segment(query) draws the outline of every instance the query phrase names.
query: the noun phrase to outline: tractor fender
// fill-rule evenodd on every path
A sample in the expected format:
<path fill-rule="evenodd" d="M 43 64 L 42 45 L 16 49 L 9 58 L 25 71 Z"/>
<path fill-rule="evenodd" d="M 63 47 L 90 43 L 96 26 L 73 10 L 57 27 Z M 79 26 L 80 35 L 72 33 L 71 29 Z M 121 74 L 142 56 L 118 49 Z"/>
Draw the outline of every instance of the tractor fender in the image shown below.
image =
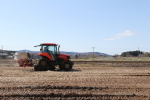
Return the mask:
<path fill-rule="evenodd" d="M 43 56 L 48 58 L 48 59 L 52 61 L 52 57 L 47 53 L 39 53 L 38 55 L 43 57 Z"/>

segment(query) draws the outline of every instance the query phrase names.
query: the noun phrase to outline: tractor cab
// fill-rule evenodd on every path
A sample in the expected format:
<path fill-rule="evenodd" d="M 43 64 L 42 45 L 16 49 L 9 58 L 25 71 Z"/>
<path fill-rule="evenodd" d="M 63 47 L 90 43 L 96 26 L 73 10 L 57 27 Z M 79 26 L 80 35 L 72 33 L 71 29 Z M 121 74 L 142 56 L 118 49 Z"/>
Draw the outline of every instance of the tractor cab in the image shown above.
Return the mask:
<path fill-rule="evenodd" d="M 41 51 L 38 55 L 42 57 L 39 61 L 38 65 L 36 67 L 35 65 L 35 70 L 46 70 L 53 69 L 53 70 L 55 69 L 55 65 L 59 65 L 60 70 L 68 70 L 68 71 L 72 69 L 73 63 L 74 62 L 70 61 L 70 57 L 69 55 L 61 54 L 60 55 L 59 48 L 60 46 L 54 43 L 43 43 L 41 44 L 33 47 L 41 46 L 40 51 Z"/>
<path fill-rule="evenodd" d="M 41 50 L 41 54 L 45 53 L 49 54 L 51 58 L 50 57 L 51 60 L 56 61 L 58 59 L 56 59 L 58 54 L 57 49 L 57 45 L 53 44 L 47 44 L 49 45 L 45 44 L 42 44 L 41 47 L 40 52 Z M 40 54 L 39 53 L 39 55 L 40 55 Z"/>
<path fill-rule="evenodd" d="M 58 44 L 50 43 L 43 43 L 41 44 L 33 47 L 41 46 L 40 51 L 40 53 L 38 55 L 42 57 L 42 58 L 46 58 L 52 61 L 57 61 L 57 59 L 59 52 L 59 46 L 56 45 Z"/>

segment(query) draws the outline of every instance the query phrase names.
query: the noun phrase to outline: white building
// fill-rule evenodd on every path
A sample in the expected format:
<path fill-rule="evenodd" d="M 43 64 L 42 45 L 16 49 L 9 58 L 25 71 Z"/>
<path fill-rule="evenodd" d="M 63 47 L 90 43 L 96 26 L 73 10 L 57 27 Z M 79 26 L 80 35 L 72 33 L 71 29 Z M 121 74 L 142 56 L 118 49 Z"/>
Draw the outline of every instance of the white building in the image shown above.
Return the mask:
<path fill-rule="evenodd" d="M 9 55 L 6 53 L 2 53 L 1 51 L 0 56 L 0 58 L 5 58 Z"/>

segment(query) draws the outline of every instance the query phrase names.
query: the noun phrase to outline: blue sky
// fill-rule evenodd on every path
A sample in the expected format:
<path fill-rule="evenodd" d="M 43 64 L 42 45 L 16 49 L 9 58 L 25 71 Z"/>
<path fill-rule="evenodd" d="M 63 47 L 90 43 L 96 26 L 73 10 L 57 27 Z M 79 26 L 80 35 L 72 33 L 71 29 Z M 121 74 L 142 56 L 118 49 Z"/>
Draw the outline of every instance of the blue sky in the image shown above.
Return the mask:
<path fill-rule="evenodd" d="M 33 47 L 41 43 L 56 43 L 61 45 L 60 51 L 77 52 L 91 52 L 93 47 L 95 47 L 94 51 L 99 52 L 110 54 L 120 54 L 125 51 L 130 51 L 137 50 L 139 46 L 141 51 L 150 52 L 150 46 L 148 45 L 150 42 L 150 0 L 0 0 L 0 46 L 7 50 L 21 50 L 26 49 L 39 51 L 39 48 Z"/>

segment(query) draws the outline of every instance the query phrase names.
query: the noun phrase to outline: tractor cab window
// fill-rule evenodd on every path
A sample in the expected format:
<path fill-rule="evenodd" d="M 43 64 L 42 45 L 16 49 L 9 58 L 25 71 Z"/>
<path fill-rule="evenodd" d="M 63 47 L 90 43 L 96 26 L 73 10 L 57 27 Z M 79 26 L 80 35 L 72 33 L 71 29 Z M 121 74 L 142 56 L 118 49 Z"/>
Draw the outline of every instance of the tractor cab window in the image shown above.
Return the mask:
<path fill-rule="evenodd" d="M 52 46 L 48 46 L 48 50 L 50 53 L 57 54 L 57 48 L 58 47 L 54 46 L 50 45 Z"/>
<path fill-rule="evenodd" d="M 48 50 L 47 46 L 42 46 L 42 51 L 43 53 L 47 53 L 48 51 Z"/>
<path fill-rule="evenodd" d="M 57 48 L 57 46 L 53 46 L 51 45 L 49 46 L 48 47 L 48 52 L 51 56 L 53 60 L 56 60 Z"/>
<path fill-rule="evenodd" d="M 56 60 L 57 48 L 57 46 L 53 45 L 43 45 L 42 47 L 42 51 L 43 53 L 47 53 L 51 55 L 49 56 L 51 56 L 53 60 Z"/>
<path fill-rule="evenodd" d="M 44 53 L 48 53 L 51 54 L 49 53 L 56 54 L 57 54 L 57 46 L 52 46 L 54 45 L 44 46 L 46 45 L 42 46 L 42 52 Z"/>

